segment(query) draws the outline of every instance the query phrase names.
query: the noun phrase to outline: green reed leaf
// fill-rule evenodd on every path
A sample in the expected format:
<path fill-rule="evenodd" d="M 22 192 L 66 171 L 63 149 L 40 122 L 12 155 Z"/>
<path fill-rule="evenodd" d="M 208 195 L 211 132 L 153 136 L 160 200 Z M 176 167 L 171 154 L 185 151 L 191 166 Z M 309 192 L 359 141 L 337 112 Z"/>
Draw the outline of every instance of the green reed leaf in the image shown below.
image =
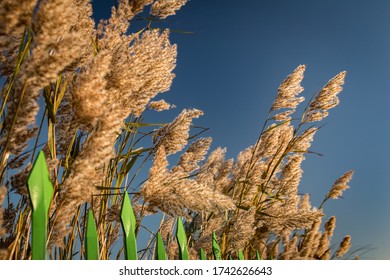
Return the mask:
<path fill-rule="evenodd" d="M 256 250 L 256 256 L 257 260 L 261 260 L 261 256 L 258 250 Z"/>
<path fill-rule="evenodd" d="M 93 213 L 94 212 L 90 209 L 88 212 L 87 224 L 86 229 L 86 236 L 85 240 L 86 254 L 86 259 L 89 260 L 98 260 L 99 258 L 99 249 L 97 233 L 95 221 Z"/>
<path fill-rule="evenodd" d="M 124 233 L 125 253 L 125 258 L 128 260 L 137 260 L 137 248 L 135 232 L 136 228 L 136 221 L 132 206 L 127 192 L 125 192 L 122 203 L 121 215 L 121 219 L 122 227 Z"/>
<path fill-rule="evenodd" d="M 182 221 L 183 220 L 179 217 L 177 220 L 177 230 L 176 234 L 177 240 L 179 244 L 179 250 L 180 248 L 179 254 L 179 258 L 182 260 L 188 260 L 189 258 L 187 243 L 187 239 L 186 235 Z"/>
<path fill-rule="evenodd" d="M 156 249 L 156 259 L 159 260 L 166 260 L 167 258 L 165 250 L 163 241 L 160 233 L 157 234 Z"/>
<path fill-rule="evenodd" d="M 201 248 L 200 251 L 200 260 L 207 260 L 206 254 L 204 250 Z"/>
<path fill-rule="evenodd" d="M 35 161 L 27 181 L 30 200 L 32 208 L 32 260 L 41 260 L 46 259 L 46 249 L 47 231 L 48 213 L 53 194 L 53 187 L 51 183 L 48 170 L 43 152 L 40 151 Z"/>
<path fill-rule="evenodd" d="M 238 253 L 238 259 L 241 260 L 245 260 L 245 258 L 242 250 L 239 250 Z"/>
<path fill-rule="evenodd" d="M 214 256 L 215 260 L 222 260 L 220 247 L 219 246 L 217 238 L 215 234 L 215 232 L 213 232 L 212 237 L 212 249 Z"/>

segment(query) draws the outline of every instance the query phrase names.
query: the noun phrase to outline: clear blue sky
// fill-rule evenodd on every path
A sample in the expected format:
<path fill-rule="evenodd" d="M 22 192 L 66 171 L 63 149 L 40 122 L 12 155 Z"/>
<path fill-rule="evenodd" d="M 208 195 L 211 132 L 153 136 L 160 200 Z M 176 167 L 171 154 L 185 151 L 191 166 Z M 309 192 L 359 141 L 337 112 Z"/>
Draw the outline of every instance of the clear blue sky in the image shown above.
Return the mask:
<path fill-rule="evenodd" d="M 390 0 L 331 0 L 323 1 L 301 0 L 294 1 L 284 0 L 261 1 L 251 0 L 234 1 L 230 0 L 191 0 L 177 14 L 158 26 L 191 31 L 191 35 L 172 33 L 172 41 L 178 44 L 178 63 L 172 90 L 160 96 L 177 105 L 177 110 L 159 114 L 163 121 L 170 121 L 184 108 L 194 107 L 204 111 L 205 115 L 195 123 L 211 129 L 205 134 L 214 138 L 212 148 L 220 146 L 227 147 L 227 156 L 232 159 L 242 150 L 255 142 L 267 112 L 275 97 L 279 83 L 300 64 L 306 64 L 307 68 L 303 82 L 307 99 L 340 71 L 347 70 L 346 84 L 340 96 L 341 104 L 332 110 L 323 127 L 315 137 L 312 150 L 324 154 L 323 158 L 309 154 L 303 165 L 304 173 L 300 191 L 312 194 L 312 204 L 318 206 L 334 181 L 349 169 L 355 169 L 355 175 L 343 199 L 328 202 L 325 206 L 326 216 L 337 215 L 337 224 L 333 242 L 340 242 L 344 235 L 352 234 L 353 250 L 368 246 L 374 249 L 362 255 L 362 259 L 390 259 L 390 223 L 389 136 L 390 122 L 388 112 L 390 102 Z M 109 17 L 112 1 L 94 1 L 95 17 Z"/>

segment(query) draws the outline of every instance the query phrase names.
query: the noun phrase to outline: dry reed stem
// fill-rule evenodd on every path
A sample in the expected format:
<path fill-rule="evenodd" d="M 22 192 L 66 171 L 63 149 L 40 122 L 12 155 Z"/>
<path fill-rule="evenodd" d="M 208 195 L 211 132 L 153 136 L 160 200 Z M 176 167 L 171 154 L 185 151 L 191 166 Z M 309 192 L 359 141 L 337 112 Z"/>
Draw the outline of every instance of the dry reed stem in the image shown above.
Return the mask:
<path fill-rule="evenodd" d="M 4 220 L 3 219 L 3 208 L 2 210 L 3 205 L 7 192 L 7 188 L 5 186 L 1 186 L 0 189 L 0 237 L 1 237 L 7 233 L 3 227 Z"/>

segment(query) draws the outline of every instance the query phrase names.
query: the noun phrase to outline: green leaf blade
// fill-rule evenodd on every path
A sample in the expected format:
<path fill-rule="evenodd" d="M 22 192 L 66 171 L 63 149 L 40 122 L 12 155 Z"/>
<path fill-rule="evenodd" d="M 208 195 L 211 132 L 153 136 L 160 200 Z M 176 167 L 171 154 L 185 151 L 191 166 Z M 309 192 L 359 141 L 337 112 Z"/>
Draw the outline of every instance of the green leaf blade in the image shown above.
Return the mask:
<path fill-rule="evenodd" d="M 179 246 L 179 256 L 180 260 L 188 260 L 189 258 L 187 243 L 187 239 L 186 235 L 182 221 L 183 220 L 179 217 L 177 220 L 177 229 L 176 236 Z"/>
<path fill-rule="evenodd" d="M 160 233 L 157 234 L 156 249 L 156 256 L 157 260 L 166 260 L 167 258 L 165 250 L 163 241 Z"/>
<path fill-rule="evenodd" d="M 46 259 L 47 228 L 48 218 L 48 213 L 53 194 L 53 187 L 50 178 L 43 151 L 40 151 L 35 161 L 27 180 L 28 189 L 32 210 L 32 260 L 42 260 Z"/>
<path fill-rule="evenodd" d="M 222 260 L 220 247 L 219 246 L 216 235 L 215 236 L 215 232 L 213 232 L 212 237 L 212 249 L 214 256 L 215 260 Z"/>
<path fill-rule="evenodd" d="M 206 254 L 204 250 L 203 249 L 202 247 L 200 250 L 200 260 L 207 260 Z"/>
<path fill-rule="evenodd" d="M 238 259 L 241 260 L 245 260 L 245 258 L 242 250 L 239 250 L 238 253 Z"/>
<path fill-rule="evenodd" d="M 121 220 L 122 228 L 124 233 L 125 253 L 125 258 L 128 260 L 137 260 L 137 248 L 135 232 L 136 228 L 136 221 L 133 209 L 127 192 L 126 192 L 123 197 L 121 213 Z"/>
<path fill-rule="evenodd" d="M 91 208 L 88 212 L 87 226 L 86 233 L 86 239 L 85 243 L 86 249 L 86 256 L 87 260 L 98 260 L 99 258 L 99 249 L 97 233 L 95 222 L 95 220 Z"/>

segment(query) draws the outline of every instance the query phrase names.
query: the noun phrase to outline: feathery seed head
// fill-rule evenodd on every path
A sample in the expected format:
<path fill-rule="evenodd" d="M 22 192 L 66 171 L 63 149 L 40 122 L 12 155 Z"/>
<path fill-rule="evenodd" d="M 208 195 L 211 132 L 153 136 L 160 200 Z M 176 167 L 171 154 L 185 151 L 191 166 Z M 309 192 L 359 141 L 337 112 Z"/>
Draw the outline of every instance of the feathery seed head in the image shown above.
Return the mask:
<path fill-rule="evenodd" d="M 0 75 L 11 75 L 14 70 L 15 59 L 18 53 L 19 45 L 25 31 L 25 27 L 31 27 L 31 22 L 34 8 L 37 4 L 37 0 L 21 0 L 17 1 L 11 0 L 2 0 L 0 3 Z"/>
<path fill-rule="evenodd" d="M 199 168 L 198 163 L 204 159 L 207 152 L 208 151 L 212 141 L 212 138 L 201 138 L 191 144 L 185 153 L 181 156 L 179 160 L 178 167 L 183 169 L 186 172 L 190 173 L 198 169 Z"/>
<path fill-rule="evenodd" d="M 336 218 L 337 217 L 333 216 L 332 217 L 331 216 L 327 222 L 326 222 L 324 226 L 326 231 L 326 233 L 328 236 L 332 236 L 336 225 Z"/>
<path fill-rule="evenodd" d="M 175 15 L 177 10 L 179 10 L 182 6 L 186 4 L 187 0 L 159 0 L 155 2 L 154 2 L 152 6 L 151 5 L 151 10 L 150 14 L 159 18 L 164 19 L 168 17 L 168 16 Z"/>
<path fill-rule="evenodd" d="M 34 84 L 38 87 L 46 86 L 50 82 L 55 81 L 58 74 L 77 59 L 84 55 L 85 50 L 89 50 L 90 38 L 93 27 L 93 20 L 90 18 L 91 14 L 86 13 L 85 7 L 85 3 L 78 3 L 74 0 L 68 0 L 64 1 L 54 0 L 53 1 L 43 0 L 40 4 L 37 13 L 33 20 L 34 42 L 32 49 L 32 56 L 29 58 L 26 71 L 28 76 L 33 78 Z"/>
<path fill-rule="evenodd" d="M 341 257 L 347 253 L 351 246 L 351 237 L 352 236 L 348 235 L 344 237 L 344 238 L 340 244 L 340 245 L 337 251 L 336 252 L 336 257 Z"/>
<path fill-rule="evenodd" d="M 343 90 L 342 86 L 344 82 L 346 74 L 346 71 L 343 71 L 330 80 L 321 90 L 317 95 L 314 100 L 310 103 L 309 108 L 304 117 L 304 123 L 311 122 L 320 121 L 325 118 L 328 114 L 328 110 L 338 105 L 339 101 L 338 94 Z"/>
<path fill-rule="evenodd" d="M 138 36 L 128 42 L 120 38 L 116 39 L 118 43 L 112 48 L 113 56 L 111 61 L 110 70 L 107 76 L 107 90 L 111 92 L 114 96 L 114 100 L 120 105 L 122 118 L 126 118 L 130 114 L 140 116 L 145 109 L 150 100 L 160 93 L 167 91 L 170 87 L 175 76 L 172 72 L 176 65 L 176 55 L 177 57 L 176 45 L 171 45 L 169 41 L 169 33 L 167 30 L 161 33 L 157 30 L 150 30 L 143 32 L 142 36 Z"/>
<path fill-rule="evenodd" d="M 300 203 L 299 207 L 300 211 L 307 212 L 311 211 L 310 195 L 309 194 L 305 194 L 305 195 L 301 197 Z"/>
<path fill-rule="evenodd" d="M 168 103 L 163 99 L 161 100 L 155 101 L 151 101 L 148 106 L 150 110 L 151 109 L 152 109 L 158 112 L 175 108 L 175 105 L 172 105 Z"/>
<path fill-rule="evenodd" d="M 295 154 L 288 157 L 287 162 L 283 167 L 282 172 L 280 178 L 280 188 L 283 193 L 295 194 L 296 196 L 298 188 L 302 175 L 303 172 L 301 168 L 301 165 L 304 158 L 301 154 Z"/>
<path fill-rule="evenodd" d="M 173 216 L 178 215 L 188 217 L 188 210 L 200 212 L 203 211 L 214 211 L 218 212 L 224 210 L 234 209 L 235 206 L 231 199 L 215 190 L 208 185 L 188 178 L 189 174 L 183 168 L 175 167 L 169 172 L 167 169 L 166 150 L 164 146 L 160 144 L 155 156 L 155 161 L 149 173 L 149 180 L 141 187 L 141 192 L 143 199 L 150 209 L 157 208 L 166 213 Z"/>
<path fill-rule="evenodd" d="M 306 66 L 304 65 L 300 65 L 283 81 L 278 90 L 278 94 L 271 108 L 272 111 L 289 108 L 294 110 L 300 103 L 304 101 L 304 97 L 297 97 L 297 95 L 303 91 L 303 87 L 301 86 L 301 82 L 303 79 Z"/>
<path fill-rule="evenodd" d="M 349 188 L 351 188 L 347 185 L 352 178 L 354 171 L 351 170 L 347 172 L 342 176 L 338 179 L 336 181 L 333 185 L 327 196 L 328 197 L 332 199 L 337 199 L 342 196 L 343 191 Z"/>
<path fill-rule="evenodd" d="M 105 89 L 107 82 L 105 77 L 109 69 L 109 63 L 111 56 L 109 52 L 105 50 L 99 52 L 96 56 L 91 58 L 80 71 L 73 81 L 70 88 L 71 98 L 71 105 L 75 114 L 75 118 L 74 121 L 83 128 L 88 127 L 94 127 L 105 112 L 109 109 L 107 105 L 108 95 Z"/>
<path fill-rule="evenodd" d="M 318 130 L 318 128 L 312 127 L 310 127 L 302 133 L 296 137 L 291 148 L 291 151 L 294 151 L 302 153 L 303 152 L 307 152 L 310 147 L 313 140 L 314 136 Z"/>
<path fill-rule="evenodd" d="M 158 146 L 164 146 L 167 155 L 173 154 L 177 152 L 182 150 L 188 141 L 190 126 L 192 122 L 193 118 L 197 118 L 204 114 L 201 110 L 194 109 L 186 110 L 185 108 L 175 120 L 159 129 L 154 137 L 154 143 Z"/>

